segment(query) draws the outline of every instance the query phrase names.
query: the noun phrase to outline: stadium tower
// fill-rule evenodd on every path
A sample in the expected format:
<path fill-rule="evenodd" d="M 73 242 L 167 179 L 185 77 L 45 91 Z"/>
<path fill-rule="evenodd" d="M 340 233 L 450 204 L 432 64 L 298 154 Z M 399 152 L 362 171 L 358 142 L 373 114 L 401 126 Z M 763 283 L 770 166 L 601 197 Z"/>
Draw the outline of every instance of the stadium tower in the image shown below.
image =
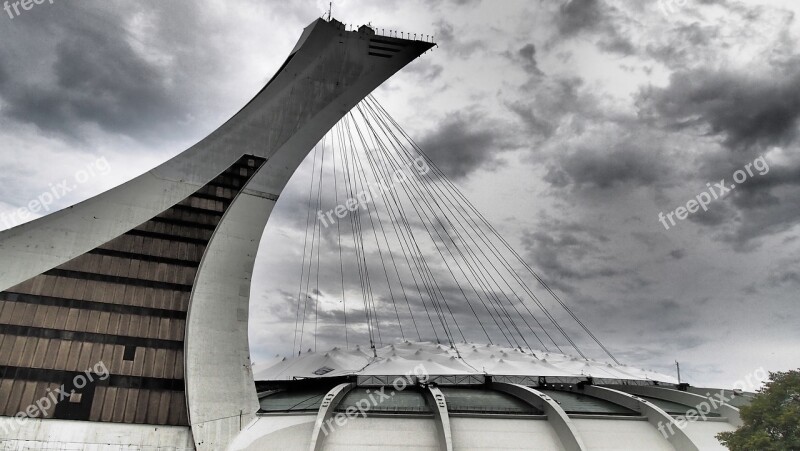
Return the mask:
<path fill-rule="evenodd" d="M 443 344 L 407 340 L 391 345 L 309 352 L 265 366 L 255 383 L 251 367 L 247 330 L 250 288 L 256 251 L 270 213 L 292 174 L 325 134 L 383 82 L 434 45 L 424 40 L 379 36 L 367 25 L 351 31 L 339 21 L 318 19 L 308 26 L 278 72 L 242 110 L 202 141 L 158 167 L 122 185 L 76 205 L 0 233 L 0 416 L 0 449 L 216 450 L 221 449 L 566 449 L 714 449 L 713 433 L 739 425 L 738 409 L 726 403 L 715 404 L 700 420 L 680 428 L 674 417 L 705 401 L 705 393 L 662 375 L 619 365 L 580 357 L 522 346 L 455 342 L 445 312 L 433 296 L 446 338 Z M 512 316 L 496 324 L 509 330 L 510 341 L 525 340 Z M 375 102 L 366 107 L 388 122 Z M 744 397 L 723 391 L 735 403 Z"/>

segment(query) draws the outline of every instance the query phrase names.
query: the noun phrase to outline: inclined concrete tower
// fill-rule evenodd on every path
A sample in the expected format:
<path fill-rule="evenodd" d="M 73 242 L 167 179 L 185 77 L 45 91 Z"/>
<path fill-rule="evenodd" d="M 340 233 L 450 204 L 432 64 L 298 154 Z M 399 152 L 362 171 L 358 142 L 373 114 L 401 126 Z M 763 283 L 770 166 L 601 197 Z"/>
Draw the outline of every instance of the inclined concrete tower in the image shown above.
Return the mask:
<path fill-rule="evenodd" d="M 378 36 L 368 27 L 348 32 L 340 22 L 319 20 L 309 25 L 277 74 L 250 103 L 206 139 L 150 172 L 94 198 L 32 222 L 0 232 L 0 449 L 119 450 L 360 450 L 389 449 L 442 450 L 514 449 L 569 450 L 722 450 L 714 435 L 742 425 L 738 407 L 750 403 L 751 393 L 690 387 L 668 375 L 590 359 L 575 355 L 481 343 L 397 342 L 388 346 L 308 352 L 263 366 L 253 381 L 247 333 L 249 294 L 255 256 L 266 222 L 285 185 L 309 151 L 336 122 L 386 79 L 431 47 L 432 43 Z"/>
<path fill-rule="evenodd" d="M 250 363 L 247 329 L 250 285 L 256 252 L 267 220 L 286 183 L 315 144 L 347 112 L 389 77 L 432 47 L 432 43 L 376 35 L 368 26 L 349 32 L 341 22 L 318 19 L 308 26 L 281 68 L 254 99 L 225 124 L 191 148 L 145 174 L 100 195 L 60 211 L 0 233 L 0 416 L 0 442 L 30 449 L 90 449 L 128 445 L 153 448 L 218 450 L 226 447 L 259 409 Z M 68 397 L 48 404 L 45 400 L 63 392 L 70 392 Z"/>

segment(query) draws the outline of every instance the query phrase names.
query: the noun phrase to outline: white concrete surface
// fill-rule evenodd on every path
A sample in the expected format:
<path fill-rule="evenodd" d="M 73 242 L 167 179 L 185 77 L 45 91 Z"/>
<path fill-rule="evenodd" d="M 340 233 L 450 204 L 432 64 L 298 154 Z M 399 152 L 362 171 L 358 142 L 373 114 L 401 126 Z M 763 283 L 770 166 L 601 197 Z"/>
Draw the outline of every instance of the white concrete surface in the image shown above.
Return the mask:
<path fill-rule="evenodd" d="M 172 451 L 187 451 L 195 449 L 191 431 L 189 427 L 89 422 L 85 421 L 28 419 L 20 426 L 14 418 L 0 417 L 0 449 L 7 451 L 44 449 L 70 451 L 74 450 L 103 451 L 111 450 Z"/>
<path fill-rule="evenodd" d="M 563 451 L 564 449 L 558 436 L 550 423 L 546 420 L 532 419 L 503 419 L 452 417 L 451 424 L 455 451 L 504 450 L 535 449 L 539 451 Z"/>
<path fill-rule="evenodd" d="M 230 451 L 262 451 L 305 450 L 309 448 L 316 415 L 290 415 L 280 416 L 268 415 L 266 416 L 259 416 L 246 426 L 227 448 Z"/>
<path fill-rule="evenodd" d="M 674 447 L 646 420 L 587 419 L 573 419 L 588 451 L 675 451 Z"/>
<path fill-rule="evenodd" d="M 436 451 L 440 450 L 437 438 L 436 425 L 433 418 L 369 417 L 351 419 L 346 422 L 345 427 L 336 427 L 325 440 L 324 451 L 367 451 L 384 450 L 388 451 L 397 450 Z"/>

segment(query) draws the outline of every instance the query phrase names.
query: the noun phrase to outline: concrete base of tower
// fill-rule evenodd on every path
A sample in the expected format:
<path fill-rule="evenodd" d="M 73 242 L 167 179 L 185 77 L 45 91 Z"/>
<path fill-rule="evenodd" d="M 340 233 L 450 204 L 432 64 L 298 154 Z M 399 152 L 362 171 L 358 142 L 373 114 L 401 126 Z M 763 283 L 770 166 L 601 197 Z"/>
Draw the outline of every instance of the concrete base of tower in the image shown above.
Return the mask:
<path fill-rule="evenodd" d="M 151 450 L 168 449 L 172 451 L 186 451 L 195 450 L 191 427 L 111 423 L 64 420 L 6 417 L 0 417 L 0 450 L 57 450 L 74 451 L 137 450 Z"/>

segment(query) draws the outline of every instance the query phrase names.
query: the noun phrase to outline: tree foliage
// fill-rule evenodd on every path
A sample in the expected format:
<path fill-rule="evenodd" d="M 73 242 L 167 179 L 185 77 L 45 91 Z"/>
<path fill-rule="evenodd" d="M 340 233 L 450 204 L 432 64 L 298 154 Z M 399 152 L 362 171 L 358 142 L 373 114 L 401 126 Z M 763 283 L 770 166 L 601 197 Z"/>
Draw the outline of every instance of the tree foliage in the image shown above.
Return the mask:
<path fill-rule="evenodd" d="M 736 431 L 719 433 L 717 437 L 723 445 L 727 446 L 731 451 L 800 451 L 800 369 L 784 372 L 771 372 L 769 381 L 758 392 L 750 405 L 742 407 L 740 412 L 743 423 Z"/>

